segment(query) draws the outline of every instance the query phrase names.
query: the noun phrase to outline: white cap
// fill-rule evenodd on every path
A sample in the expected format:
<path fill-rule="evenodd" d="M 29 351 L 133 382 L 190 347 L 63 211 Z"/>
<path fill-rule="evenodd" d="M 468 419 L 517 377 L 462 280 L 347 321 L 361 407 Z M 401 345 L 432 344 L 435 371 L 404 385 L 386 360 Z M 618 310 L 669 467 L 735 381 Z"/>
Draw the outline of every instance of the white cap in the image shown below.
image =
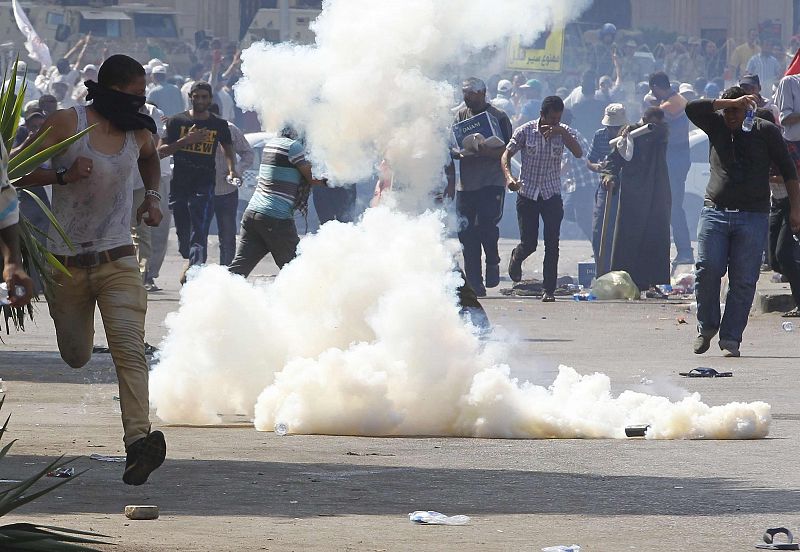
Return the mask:
<path fill-rule="evenodd" d="M 696 94 L 696 92 L 692 84 L 684 82 L 680 84 L 679 89 L 679 94 L 689 93 Z"/>
<path fill-rule="evenodd" d="M 165 66 L 163 65 L 157 65 L 151 68 L 153 69 L 151 70 L 152 74 L 166 74 L 167 70 Z"/>
<path fill-rule="evenodd" d="M 170 65 L 163 62 L 159 59 L 158 58 L 154 58 L 149 61 L 147 65 L 148 65 L 152 68 L 151 69 L 157 66 L 162 66 L 167 67 Z"/>
<path fill-rule="evenodd" d="M 27 69 L 27 65 L 26 62 L 20 60 L 17 64 L 16 69 L 18 73 L 22 73 L 23 72 Z"/>
<path fill-rule="evenodd" d="M 499 92 L 506 93 L 510 91 L 511 91 L 512 87 L 513 87 L 512 83 L 508 80 L 500 80 L 497 85 L 497 91 Z"/>
<path fill-rule="evenodd" d="M 82 70 L 83 73 L 90 71 L 98 72 L 98 68 L 96 65 L 92 64 L 87 64 Z"/>

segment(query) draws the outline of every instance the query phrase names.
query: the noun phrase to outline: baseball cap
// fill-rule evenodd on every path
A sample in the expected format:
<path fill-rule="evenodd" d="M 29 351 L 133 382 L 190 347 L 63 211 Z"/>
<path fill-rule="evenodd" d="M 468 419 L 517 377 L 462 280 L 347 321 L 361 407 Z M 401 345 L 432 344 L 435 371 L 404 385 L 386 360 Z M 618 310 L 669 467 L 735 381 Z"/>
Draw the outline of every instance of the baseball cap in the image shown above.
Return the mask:
<path fill-rule="evenodd" d="M 151 69 L 157 66 L 160 66 L 169 67 L 169 64 L 165 63 L 159 59 L 158 58 L 154 58 L 149 61 L 147 65 L 148 65 L 152 68 Z"/>
<path fill-rule="evenodd" d="M 504 93 L 509 92 L 512 88 L 512 83 L 508 80 L 500 80 L 498 83 L 497 88 L 498 92 L 502 92 Z"/>
<path fill-rule="evenodd" d="M 196 81 L 191 87 L 190 91 L 190 95 L 194 93 L 198 89 L 206 90 L 209 94 L 213 96 L 213 91 L 211 86 L 208 82 L 200 81 Z"/>
<path fill-rule="evenodd" d="M 157 65 L 153 67 L 152 68 L 151 73 L 154 74 L 166 74 L 167 70 L 165 66 L 163 65 Z"/>
<path fill-rule="evenodd" d="M 536 79 L 529 79 L 525 84 L 520 87 L 520 88 L 527 89 L 532 89 L 541 90 L 542 86 L 540 81 Z"/>
<path fill-rule="evenodd" d="M 82 70 L 83 74 L 84 73 L 91 71 L 97 72 L 98 71 L 98 67 L 96 65 L 92 64 L 87 64 Z"/>
<path fill-rule="evenodd" d="M 758 75 L 754 74 L 746 74 L 741 77 L 738 84 L 743 85 L 756 86 L 760 87 L 760 79 Z"/>
<path fill-rule="evenodd" d="M 605 109 L 603 118 L 601 124 L 605 126 L 616 127 L 628 124 L 626 110 L 623 104 L 619 103 L 610 103 Z"/>
<path fill-rule="evenodd" d="M 680 84 L 679 89 L 679 93 L 682 94 L 689 93 L 696 94 L 694 87 L 691 83 L 687 83 L 685 82 Z"/>
<path fill-rule="evenodd" d="M 35 117 L 40 117 L 44 119 L 46 117 L 44 113 L 40 111 L 32 111 L 25 114 L 25 120 L 26 122 Z"/>

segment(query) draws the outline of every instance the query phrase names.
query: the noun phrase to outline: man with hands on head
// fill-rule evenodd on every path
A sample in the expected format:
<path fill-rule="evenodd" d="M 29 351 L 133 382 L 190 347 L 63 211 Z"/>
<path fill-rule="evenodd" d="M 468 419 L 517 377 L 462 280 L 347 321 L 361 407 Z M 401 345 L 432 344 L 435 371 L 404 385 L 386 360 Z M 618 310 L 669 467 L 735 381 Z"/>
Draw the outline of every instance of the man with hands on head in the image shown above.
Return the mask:
<path fill-rule="evenodd" d="M 741 87 L 731 87 L 718 99 L 695 100 L 687 105 L 686 114 L 693 123 L 708 135 L 710 144 L 710 175 L 698 229 L 698 255 L 696 277 L 698 332 L 693 348 L 696 355 L 708 351 L 712 337 L 719 333 L 719 345 L 724 356 L 737 357 L 756 289 L 770 210 L 770 169 L 773 164 L 783 178 L 790 204 L 790 224 L 792 232 L 800 233 L 800 187 L 796 168 L 778 127 L 765 119 L 755 118 L 750 132 L 743 130 L 742 124 L 749 109 L 755 110 L 759 98 L 746 94 Z M 722 317 L 719 298 L 721 278 L 728 272 L 729 288 Z"/>
<path fill-rule="evenodd" d="M 561 195 L 561 162 L 565 146 L 577 158 L 582 157 L 583 153 L 574 130 L 561 122 L 565 103 L 557 96 L 548 96 L 542 102 L 540 118 L 523 125 L 515 131 L 502 156 L 501 165 L 508 189 L 518 193 L 516 205 L 521 241 L 512 252 L 508 268 L 509 278 L 518 283 L 522 278 L 522 262 L 538 248 L 539 218 L 543 220 L 545 249 L 544 264 L 544 289 L 543 302 L 554 302 L 558 268 L 560 228 L 564 213 Z M 513 177 L 510 165 L 511 159 L 517 152 L 521 152 L 521 171 L 519 179 Z"/>

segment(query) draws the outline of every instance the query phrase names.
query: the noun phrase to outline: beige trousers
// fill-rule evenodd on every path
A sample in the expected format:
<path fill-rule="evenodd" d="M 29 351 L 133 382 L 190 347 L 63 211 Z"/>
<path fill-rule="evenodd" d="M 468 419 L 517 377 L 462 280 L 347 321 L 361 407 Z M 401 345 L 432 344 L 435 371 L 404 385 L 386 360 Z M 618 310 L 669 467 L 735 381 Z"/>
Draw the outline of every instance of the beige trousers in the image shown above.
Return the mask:
<path fill-rule="evenodd" d="M 70 268 L 71 278 L 57 271 L 53 275 L 57 285 L 51 289 L 47 299 L 50 313 L 55 325 L 59 349 L 62 359 L 73 368 L 81 368 L 91 359 L 93 345 L 95 305 L 99 308 L 119 383 L 119 391 L 125 446 L 129 445 L 148 434 L 150 428 L 149 411 L 148 369 L 144 349 L 144 328 L 147 305 L 147 298 L 136 257 L 130 256 L 92 268 Z"/>

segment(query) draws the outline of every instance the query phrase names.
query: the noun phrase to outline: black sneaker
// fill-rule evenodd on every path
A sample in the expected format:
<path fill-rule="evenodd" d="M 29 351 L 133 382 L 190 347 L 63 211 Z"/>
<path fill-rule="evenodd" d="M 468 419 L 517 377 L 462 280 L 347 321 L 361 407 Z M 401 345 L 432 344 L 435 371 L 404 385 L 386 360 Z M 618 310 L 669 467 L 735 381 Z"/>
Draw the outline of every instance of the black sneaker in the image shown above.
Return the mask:
<path fill-rule="evenodd" d="M 712 336 L 708 336 L 700 334 L 695 338 L 693 346 L 693 350 L 695 354 L 702 354 L 708 351 L 711 342 Z"/>
<path fill-rule="evenodd" d="M 510 279 L 514 282 L 520 282 L 522 279 L 522 264 L 520 261 L 519 263 L 515 262 L 515 257 L 513 251 L 508 266 L 508 272 Z"/>
<path fill-rule="evenodd" d="M 491 265 L 487 264 L 486 268 L 485 279 L 485 288 L 493 288 L 497 287 L 500 283 L 500 269 L 498 264 Z"/>
<path fill-rule="evenodd" d="M 553 293 L 551 293 L 545 292 L 543 296 L 541 301 L 544 303 L 549 303 L 557 301 Z"/>
<path fill-rule="evenodd" d="M 153 431 L 145 437 L 138 440 L 126 448 L 127 459 L 123 479 L 124 484 L 139 486 L 145 483 L 152 472 L 161 466 L 166 456 L 166 443 L 162 431 Z"/>

